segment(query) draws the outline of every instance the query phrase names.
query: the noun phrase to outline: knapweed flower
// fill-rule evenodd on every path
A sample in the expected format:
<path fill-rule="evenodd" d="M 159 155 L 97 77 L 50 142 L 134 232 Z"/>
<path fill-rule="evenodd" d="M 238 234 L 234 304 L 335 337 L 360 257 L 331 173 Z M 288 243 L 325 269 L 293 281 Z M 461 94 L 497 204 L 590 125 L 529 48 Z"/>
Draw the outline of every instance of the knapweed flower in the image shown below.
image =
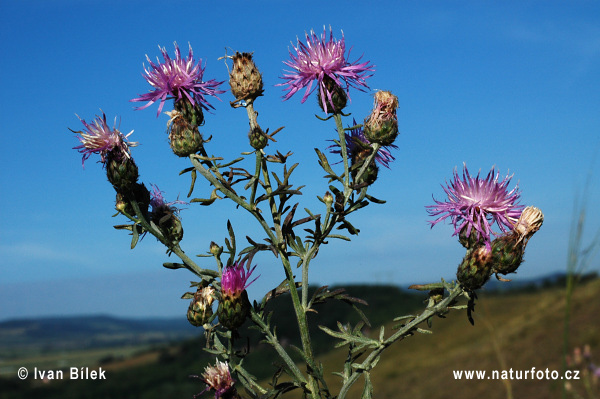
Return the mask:
<path fill-rule="evenodd" d="M 214 366 L 207 366 L 204 373 L 202 374 L 202 378 L 207 385 L 205 391 L 210 390 L 215 390 L 215 399 L 219 399 L 223 397 L 238 397 L 235 391 L 234 382 L 229 369 L 228 363 L 217 360 Z"/>
<path fill-rule="evenodd" d="M 520 193 L 517 186 L 508 192 L 508 186 L 512 177 L 507 175 L 503 180 L 499 182 L 499 174 L 493 166 L 485 179 L 481 179 L 479 175 L 471 177 L 465 164 L 462 179 L 454 169 L 454 179 L 445 187 L 441 185 L 449 198 L 443 202 L 434 199 L 436 204 L 427 206 L 427 212 L 432 216 L 440 216 L 436 219 L 428 222 L 433 226 L 449 217 L 455 229 L 453 235 L 461 234 L 468 238 L 472 234 L 476 234 L 477 239 L 483 241 L 490 249 L 490 237 L 493 233 L 491 227 L 495 221 L 502 232 L 507 232 L 512 230 L 520 216 L 524 206 L 518 204 Z"/>
<path fill-rule="evenodd" d="M 178 204 L 182 204 L 187 205 L 187 203 L 181 200 L 177 200 L 170 202 L 166 202 L 163 196 L 163 192 L 159 189 L 157 185 L 151 184 L 152 189 L 151 196 L 150 204 L 152 208 L 152 213 L 156 213 L 160 211 L 163 207 L 169 207 L 173 213 L 179 213 L 179 209 L 172 205 Z"/>
<path fill-rule="evenodd" d="M 97 115 L 92 123 L 88 123 L 84 120 L 77 116 L 84 125 L 84 131 L 72 131 L 79 134 L 78 139 L 82 144 L 73 148 L 78 150 L 82 155 L 82 167 L 84 166 L 84 162 L 94 153 L 100 154 L 102 163 L 106 164 L 108 154 L 112 153 L 114 157 L 120 159 L 124 158 L 131 159 L 129 147 L 137 146 L 138 142 L 130 142 L 126 139 L 133 133 L 133 129 L 128 135 L 123 135 L 116 126 L 116 118 L 112 129 L 107 124 L 106 116 L 103 112 L 101 117 Z"/>
<path fill-rule="evenodd" d="M 348 155 L 352 160 L 357 154 L 357 153 L 365 150 L 369 150 L 371 144 L 369 140 L 365 137 L 362 126 L 360 126 L 345 132 L 345 141 Z M 395 160 L 395 157 L 390 153 L 390 148 L 398 149 L 397 145 L 391 144 L 392 145 L 380 147 L 374 158 L 376 162 L 389 169 L 389 163 Z M 336 143 L 328 147 L 331 153 L 337 154 L 341 154 L 340 144 Z M 353 126 L 357 126 L 356 120 L 353 119 Z"/>
<path fill-rule="evenodd" d="M 225 327 L 230 330 L 235 330 L 242 325 L 250 313 L 251 307 L 246 289 L 256 278 L 249 283 L 247 283 L 256 266 L 255 266 L 247 272 L 244 266 L 244 262 L 238 263 L 238 262 L 225 268 L 221 277 L 221 296 L 218 309 L 218 314 L 219 322 Z"/>
<path fill-rule="evenodd" d="M 226 267 L 222 274 L 221 283 L 221 290 L 225 295 L 238 296 L 251 284 L 259 277 L 257 277 L 248 284 L 248 281 L 256 266 L 247 271 L 244 266 L 244 262 L 235 262 L 233 265 Z"/>
<path fill-rule="evenodd" d="M 162 193 L 156 185 L 151 184 L 152 188 L 150 204 L 152 208 L 150 215 L 150 220 L 159 227 L 163 234 L 169 239 L 174 242 L 180 242 L 183 236 L 183 229 L 180 221 L 178 217 L 179 209 L 173 205 L 178 204 L 188 204 L 183 201 L 178 200 L 170 202 L 165 201 Z"/>
<path fill-rule="evenodd" d="M 175 59 L 170 58 L 165 48 L 159 47 L 164 59 L 162 63 L 157 59 L 157 63 L 152 62 L 148 56 L 149 68 L 144 67 L 144 77 L 150 84 L 155 89 L 129 101 L 136 102 L 148 102 L 147 104 L 136 109 L 143 109 L 160 100 L 157 117 L 161 112 L 165 102 L 169 97 L 178 100 L 186 99 L 193 105 L 198 105 L 207 110 L 212 107 L 205 96 L 212 96 L 218 98 L 217 94 L 225 93 L 217 88 L 222 83 L 215 80 L 203 81 L 204 70 L 201 58 L 198 63 L 194 60 L 192 48 L 190 44 L 187 58 L 182 58 L 179 46 L 175 42 Z"/>
<path fill-rule="evenodd" d="M 306 44 L 297 39 L 297 44 L 294 48 L 296 56 L 290 51 L 290 60 L 283 63 L 293 70 L 286 71 L 282 78 L 287 82 L 277 85 L 284 86 L 288 92 L 284 97 L 285 101 L 301 90 L 306 88 L 301 102 L 304 103 L 308 97 L 318 86 L 320 102 L 325 112 L 338 110 L 334 102 L 333 95 L 336 87 L 340 88 L 343 92 L 348 93 L 349 87 L 354 87 L 364 92 L 363 88 L 368 88 L 365 79 L 371 76 L 367 73 L 374 70 L 374 66 L 369 65 L 369 61 L 360 63 L 360 58 L 353 62 L 349 62 L 345 54 L 345 40 L 343 36 L 341 40 L 334 39 L 331 28 L 328 41 L 325 27 L 320 37 L 313 31 L 306 33 Z M 313 86 L 315 80 L 318 84 Z"/>

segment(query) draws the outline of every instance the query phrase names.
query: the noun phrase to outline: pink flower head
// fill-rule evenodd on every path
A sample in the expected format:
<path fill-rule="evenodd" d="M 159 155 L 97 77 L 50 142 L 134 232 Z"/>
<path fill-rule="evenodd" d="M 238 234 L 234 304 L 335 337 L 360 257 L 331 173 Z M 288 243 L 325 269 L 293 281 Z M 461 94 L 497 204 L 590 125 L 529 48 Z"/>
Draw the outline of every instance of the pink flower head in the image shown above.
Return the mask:
<path fill-rule="evenodd" d="M 495 172 L 494 166 L 485 179 L 481 179 L 479 174 L 475 177 L 471 177 L 465 164 L 462 180 L 455 169 L 453 181 L 446 187 L 442 186 L 448 196 L 448 200 L 444 202 L 434 200 L 436 204 L 427 206 L 427 212 L 432 216 L 439 216 L 436 220 L 430 221 L 431 227 L 449 217 L 455 229 L 453 235 L 458 235 L 465 226 L 467 238 L 474 230 L 478 238 L 482 237 L 487 246 L 490 247 L 490 235 L 494 234 L 491 229 L 494 221 L 503 232 L 512 230 L 520 216 L 524 206 L 517 204 L 521 194 L 516 185 L 510 192 L 507 188 L 512 177 L 507 175 L 503 180 L 499 182 L 499 172 Z"/>
<path fill-rule="evenodd" d="M 256 266 L 247 271 L 244 266 L 244 262 L 235 262 L 233 265 L 226 267 L 221 276 L 221 289 L 223 293 L 232 296 L 238 296 L 251 284 L 259 277 L 257 277 L 249 283 L 247 283 L 253 271 L 255 270 Z"/>
<path fill-rule="evenodd" d="M 313 81 L 317 81 L 321 102 L 326 112 L 328 104 L 335 109 L 332 99 L 332 94 L 327 88 L 324 82 L 326 76 L 348 93 L 349 86 L 365 91 L 361 88 L 368 88 L 365 79 L 373 75 L 367 75 L 367 71 L 374 71 L 374 65 L 369 65 L 369 61 L 359 63 L 360 58 L 353 62 L 348 62 L 345 55 L 345 41 L 343 35 L 341 40 L 334 39 L 331 28 L 328 41 L 325 28 L 320 38 L 314 31 L 306 34 L 306 45 L 297 38 L 297 45 L 293 46 L 296 56 L 290 51 L 290 61 L 284 61 L 284 64 L 293 69 L 285 73 L 282 78 L 287 82 L 278 84 L 278 86 L 286 86 L 287 93 L 283 100 L 287 100 L 300 90 L 306 88 L 301 102 L 304 103 L 310 94 L 317 88 L 313 86 Z"/>
<path fill-rule="evenodd" d="M 150 65 L 149 69 L 144 66 L 145 74 L 141 74 L 155 89 L 129 101 L 136 102 L 148 102 L 147 104 L 136 109 L 141 110 L 160 100 L 157 117 L 161 111 L 167 98 L 174 98 L 178 101 L 185 98 L 193 105 L 197 104 L 207 110 L 214 107 L 208 103 L 206 96 L 212 96 L 218 98 L 217 95 L 225 92 L 216 88 L 223 83 L 212 79 L 206 82 L 202 80 L 204 71 L 201 58 L 196 65 L 190 44 L 187 59 L 182 58 L 179 46 L 175 42 L 175 59 L 171 59 L 164 48 L 159 47 L 164 59 L 163 64 L 157 59 L 157 63 L 153 63 L 146 54 L 146 57 Z"/>
<path fill-rule="evenodd" d="M 78 138 L 81 143 L 81 145 L 72 148 L 78 150 L 82 155 L 82 168 L 85 161 L 90 157 L 92 153 L 96 153 L 100 154 L 102 163 L 105 163 L 107 154 L 115 149 L 119 150 L 116 155 L 127 158 L 131 158 L 130 154 L 129 147 L 137 146 L 138 142 L 130 142 L 126 139 L 133 133 L 133 130 L 125 136 L 116 128 L 116 118 L 112 129 L 107 125 L 106 116 L 103 112 L 102 117 L 96 116 L 93 122 L 88 124 L 86 121 L 77 116 L 84 125 L 84 131 L 72 131 L 79 134 Z"/>

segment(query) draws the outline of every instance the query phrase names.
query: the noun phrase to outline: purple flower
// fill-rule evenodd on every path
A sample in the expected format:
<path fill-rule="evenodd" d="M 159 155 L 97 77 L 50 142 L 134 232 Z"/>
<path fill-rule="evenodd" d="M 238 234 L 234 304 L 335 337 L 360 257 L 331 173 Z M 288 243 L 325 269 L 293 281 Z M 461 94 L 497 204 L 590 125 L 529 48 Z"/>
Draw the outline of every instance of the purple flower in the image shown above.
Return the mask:
<path fill-rule="evenodd" d="M 371 143 L 369 141 L 364 135 L 362 126 L 350 130 L 345 133 L 345 140 L 348 153 L 351 159 L 355 153 L 364 149 L 370 147 Z M 388 146 L 381 146 L 376 155 L 375 156 L 375 161 L 389 169 L 389 163 L 395 160 L 395 157 L 390 152 L 389 148 L 398 149 L 396 145 L 392 144 Z M 341 154 L 340 144 L 336 143 L 328 147 L 331 153 Z M 353 126 L 357 125 L 355 119 L 353 119 Z"/>
<path fill-rule="evenodd" d="M 365 79 L 373 75 L 367 75 L 367 71 L 374 71 L 374 67 L 367 62 L 359 63 L 360 58 L 353 62 L 347 62 L 345 54 L 345 41 L 342 32 L 342 39 L 338 41 L 333 38 L 331 27 L 328 42 L 326 35 L 326 30 L 324 26 L 324 30 L 320 38 L 312 29 L 310 35 L 306 32 L 306 45 L 297 39 L 297 46 L 293 46 L 296 56 L 290 51 L 291 60 L 283 63 L 294 70 L 286 72 L 282 78 L 287 81 L 277 86 L 285 86 L 288 93 L 284 96 L 284 100 L 288 100 L 297 92 L 306 87 L 301 103 L 304 103 L 310 94 L 317 88 L 312 86 L 315 79 L 318 84 L 320 98 L 326 112 L 328 104 L 335 109 L 332 99 L 332 93 L 326 86 L 324 80 L 327 76 L 347 93 L 350 86 L 365 91 L 361 88 L 368 88 Z"/>
<path fill-rule="evenodd" d="M 182 59 L 179 46 L 175 42 L 175 59 L 171 59 L 164 48 L 159 47 L 164 59 L 164 63 L 160 63 L 158 59 L 156 65 L 146 56 L 151 68 L 144 67 L 145 73 L 144 77 L 155 89 L 129 101 L 136 102 L 149 101 L 146 105 L 135 109 L 141 110 L 160 100 L 157 116 L 159 115 L 167 98 L 174 98 L 178 101 L 185 98 L 193 105 L 197 104 L 207 111 L 209 107 L 215 109 L 207 101 L 206 96 L 212 96 L 218 98 L 217 95 L 225 92 L 216 88 L 222 83 L 212 79 L 206 82 L 202 80 L 204 71 L 201 58 L 196 65 L 190 44 L 187 59 Z"/>
<path fill-rule="evenodd" d="M 458 235 L 464 227 L 468 238 L 474 229 L 478 239 L 482 237 L 487 246 L 490 247 L 490 234 L 494 234 L 491 229 L 491 225 L 495 222 L 503 232 L 512 230 L 521 214 L 525 205 L 518 205 L 520 194 L 518 185 L 509 192 L 507 188 L 512 177 L 507 175 L 503 180 L 499 182 L 499 172 L 495 172 L 494 166 L 484 180 L 478 175 L 472 178 L 464 164 L 463 178 L 459 176 L 455 168 L 454 173 L 454 180 L 445 187 L 441 185 L 448 196 L 448 200 L 444 202 L 434 200 L 436 205 L 427 206 L 427 212 L 432 216 L 439 216 L 436 220 L 430 221 L 431 227 L 445 219 L 450 217 L 455 230 L 453 235 Z"/>
<path fill-rule="evenodd" d="M 253 271 L 255 270 L 256 266 L 255 266 L 247 272 L 244 266 L 244 262 L 239 263 L 237 262 L 232 265 L 227 267 L 223 272 L 221 278 L 221 288 L 222 292 L 228 295 L 236 297 L 259 277 L 257 277 L 249 283 L 247 283 Z"/>
<path fill-rule="evenodd" d="M 81 145 L 72 148 L 78 150 L 82 155 L 82 168 L 85 161 L 90 157 L 92 153 L 96 153 L 100 154 L 102 163 L 105 163 L 107 154 L 115 149 L 119 150 L 115 155 L 128 158 L 131 158 L 130 154 L 129 147 L 137 146 L 138 142 L 130 142 L 126 139 L 133 133 L 133 130 L 125 136 L 116 128 L 116 118 L 112 129 L 107 125 L 106 116 L 103 112 L 102 117 L 96 116 L 93 122 L 89 124 L 84 120 L 77 116 L 84 125 L 84 131 L 72 131 L 79 134 L 78 138 L 81 143 Z"/>
<path fill-rule="evenodd" d="M 174 201 L 170 202 L 166 202 L 163 196 L 163 192 L 155 185 L 151 184 L 152 189 L 151 196 L 150 204 L 152 208 L 152 213 L 155 214 L 162 211 L 166 206 L 170 211 L 177 214 L 180 210 L 172 205 L 178 204 L 182 204 L 187 205 L 187 203 L 183 201 L 179 200 Z"/>

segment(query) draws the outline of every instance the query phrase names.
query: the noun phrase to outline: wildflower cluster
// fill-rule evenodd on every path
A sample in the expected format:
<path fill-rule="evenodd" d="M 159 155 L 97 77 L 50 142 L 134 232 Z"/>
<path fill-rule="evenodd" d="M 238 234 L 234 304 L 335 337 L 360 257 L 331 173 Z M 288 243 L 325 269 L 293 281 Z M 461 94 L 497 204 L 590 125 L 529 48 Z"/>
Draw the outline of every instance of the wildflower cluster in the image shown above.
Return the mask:
<path fill-rule="evenodd" d="M 373 108 L 362 112 L 362 125 L 353 118 L 349 127 L 343 120 L 351 89 L 369 90 L 366 82 L 375 68 L 369 61 L 351 60 L 343 36 L 338 40 L 324 28 L 321 36 L 312 31 L 294 45 L 282 77 L 285 101 L 303 90 L 302 103 L 316 90 L 318 104 L 328 116 L 320 120 L 335 122 L 335 135 L 329 139 L 328 155 L 317 149 L 318 162 L 326 174 L 327 184 L 320 211 L 314 212 L 305 207 L 306 215 L 296 216 L 299 202 L 289 202 L 302 193 L 303 185 L 295 186 L 291 175 L 297 166 L 286 163 L 293 153 L 270 151 L 269 145 L 282 127 L 270 132 L 260 126 L 255 104 L 266 93 L 262 75 L 249 51 L 223 57 L 233 65 L 227 71 L 232 96 L 231 107 L 247 109 L 249 150 L 229 162 L 218 156 L 209 156 L 210 137 L 199 131 L 207 128 L 204 112 L 215 108 L 209 103 L 210 97 L 220 99 L 222 81 L 204 78 L 206 65 L 195 59 L 190 44 L 187 56 L 183 57 L 177 43 L 173 59 L 164 47 L 159 47 L 163 60 L 149 61 L 142 75 L 151 87 L 150 91 L 129 101 L 146 103 L 135 109 L 142 110 L 158 102 L 158 117 L 168 100 L 173 100 L 166 131 L 171 151 L 192 164 L 179 174 L 190 175 L 189 198 L 197 192 L 197 177 L 203 179 L 209 192 L 185 201 L 168 201 L 157 185 L 151 183 L 149 191 L 139 180 L 140 174 L 130 151 L 137 143 L 132 142 L 115 127 L 109 128 L 104 114 L 90 123 L 80 119 L 85 129 L 76 131 L 83 163 L 93 154 L 98 154 L 116 193 L 116 210 L 130 222 L 114 227 L 130 232 L 132 249 L 148 232 L 165 245 L 169 256 L 176 255 L 182 262 L 164 262 L 167 269 L 187 269 L 197 277 L 182 298 L 190 301 L 185 314 L 190 324 L 202 328 L 206 336 L 207 351 L 216 358 L 199 377 L 207 386 L 198 396 L 208 393 L 218 399 L 236 399 L 241 397 L 235 385 L 242 385 L 251 397 L 276 398 L 293 389 L 302 390 L 304 397 L 345 399 L 352 384 L 363 377 L 365 397 L 371 397 L 372 389 L 370 374 L 382 352 L 392 344 L 423 330 L 418 326 L 435 316 L 445 314 L 460 296 L 467 297 L 493 275 L 513 273 L 522 262 L 525 246 L 544 221 L 540 210 L 519 204 L 520 192 L 517 187 L 508 189 L 512 176 L 502 178 L 493 167 L 485 179 L 471 176 L 465 166 L 462 179 L 455 170 L 453 180 L 444 189 L 449 199 L 427 206 L 432 226 L 449 219 L 467 253 L 457 273 L 459 283 L 418 286 L 413 288 L 430 290 L 428 306 L 420 315 L 396 318 L 407 321 L 386 337 L 383 327 L 377 340 L 362 332 L 364 323 L 351 327 L 340 322 L 337 332 L 321 326 L 322 331 L 340 341 L 337 347 L 347 345 L 349 351 L 341 372 L 344 381 L 338 394 L 330 391 L 322 368 L 315 358 L 307 314 L 317 312 L 315 305 L 337 299 L 351 305 L 364 304 L 362 300 L 348 296 L 343 289 L 331 291 L 325 286 L 309 291 L 309 265 L 332 238 L 348 240 L 360 230 L 352 224 L 353 213 L 369 205 L 385 203 L 368 193 L 377 182 L 380 165 L 390 171 L 399 134 L 397 109 L 400 101 L 391 91 L 375 91 Z M 228 235 L 222 247 L 212 240 L 207 252 L 192 258 L 183 250 L 183 229 L 180 206 L 211 205 L 223 199 L 231 200 L 237 209 L 247 212 L 262 229 L 260 238 L 245 236 L 249 246 L 239 250 L 232 222 L 227 222 Z M 250 322 L 261 334 L 265 342 L 273 347 L 283 365 L 274 375 L 271 386 L 263 386 L 245 368 L 243 359 L 258 345 L 239 339 Z M 300 334 L 299 359 L 290 356 L 278 336 L 267 307 L 268 300 L 284 294 L 290 298 Z M 258 266 L 251 266 L 257 253 L 273 254 L 281 263 L 282 273 L 269 272 L 263 284 L 273 284 L 262 299 L 251 302 L 247 290 L 259 277 L 251 278 Z M 281 373 L 286 373 L 289 381 L 277 383 Z M 206 226 L 210 234 L 215 234 L 216 226 Z M 334 163 L 329 162 L 332 153 L 337 157 Z M 501 233 L 492 231 L 495 223 Z M 299 368 L 297 359 L 306 363 Z"/>
<path fill-rule="evenodd" d="M 519 204 L 520 192 L 516 185 L 510 192 L 508 188 L 512 177 L 507 175 L 499 182 L 500 173 L 493 167 L 485 179 L 481 178 L 479 173 L 473 178 L 464 164 L 462 180 L 455 169 L 453 181 L 443 188 L 448 197 L 446 201 L 433 200 L 437 204 L 426 207 L 430 215 L 438 218 L 429 222 L 432 228 L 438 223 L 449 218 L 454 227 L 454 235 L 458 235 L 460 243 L 467 249 L 467 253 L 458 269 L 457 278 L 466 289 L 472 291 L 482 287 L 493 273 L 501 280 L 500 274 L 504 275 L 515 272 L 522 262 L 525 249 L 528 241 L 541 226 L 544 218 L 540 209 Z M 498 234 L 492 230 L 494 224 L 500 229 L 502 234 Z"/>

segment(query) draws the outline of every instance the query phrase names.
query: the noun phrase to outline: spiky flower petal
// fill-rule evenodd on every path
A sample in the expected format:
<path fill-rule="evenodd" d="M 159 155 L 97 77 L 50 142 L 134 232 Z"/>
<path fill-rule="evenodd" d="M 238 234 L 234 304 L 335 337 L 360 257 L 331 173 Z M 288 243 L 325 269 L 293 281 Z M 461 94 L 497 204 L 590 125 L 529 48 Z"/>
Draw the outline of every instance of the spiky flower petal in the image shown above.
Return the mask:
<path fill-rule="evenodd" d="M 190 44 L 187 58 L 182 58 L 179 46 L 175 42 L 175 59 L 170 58 L 165 48 L 159 47 L 164 59 L 162 63 L 157 59 L 157 63 L 152 62 L 148 56 L 149 68 L 144 67 L 145 74 L 141 74 L 155 89 L 129 101 L 136 102 L 148 102 L 144 105 L 135 109 L 141 110 L 160 100 L 157 117 L 161 112 L 165 102 L 168 98 L 174 98 L 178 101 L 185 98 L 193 105 L 197 104 L 205 109 L 213 108 L 205 97 L 210 96 L 218 98 L 217 94 L 225 93 L 217 88 L 222 83 L 215 80 L 203 81 L 204 70 L 201 58 L 198 63 L 194 60 L 192 48 Z"/>
<path fill-rule="evenodd" d="M 231 296 L 238 296 L 251 284 L 259 277 L 257 277 L 248 284 L 248 281 L 256 266 L 248 271 L 244 266 L 244 262 L 237 262 L 232 265 L 227 267 L 222 273 L 221 282 L 221 289 L 223 294 Z"/>
<path fill-rule="evenodd" d="M 84 131 L 72 131 L 79 134 L 78 139 L 82 144 L 73 148 L 78 150 L 82 155 L 82 166 L 84 166 L 84 162 L 94 153 L 100 154 L 102 163 L 106 164 L 108 154 L 111 153 L 116 157 L 120 159 L 125 158 L 131 158 L 129 148 L 130 147 L 138 146 L 138 142 L 130 142 L 126 139 L 133 133 L 133 130 L 125 136 L 120 132 L 116 126 L 116 117 L 112 130 L 107 123 L 106 116 L 103 112 L 101 117 L 97 115 L 93 122 L 89 123 L 77 116 L 84 126 Z"/>
<path fill-rule="evenodd" d="M 479 175 L 471 177 L 465 164 L 462 179 L 454 169 L 454 179 L 446 187 L 442 186 L 448 197 L 444 202 L 435 200 L 435 205 L 427 206 L 427 212 L 432 216 L 439 216 L 436 220 L 430 221 L 431 227 L 449 217 L 455 229 L 453 235 L 457 235 L 464 229 L 467 238 L 473 233 L 490 248 L 490 236 L 494 233 L 491 228 L 495 221 L 501 231 L 505 233 L 512 230 L 520 216 L 524 206 L 518 204 L 520 193 L 518 185 L 508 192 L 508 186 L 512 177 L 507 175 L 503 180 L 499 181 L 499 174 L 493 166 L 485 179 L 481 179 Z"/>
<path fill-rule="evenodd" d="M 363 131 L 363 127 L 359 126 L 345 132 L 345 141 L 348 155 L 352 160 L 358 151 L 362 151 L 366 148 L 370 147 L 371 143 L 365 136 Z M 399 149 L 396 145 L 392 144 L 388 146 L 382 146 L 380 148 L 375 156 L 375 161 L 389 169 L 389 163 L 395 160 L 395 157 L 391 154 L 390 149 Z M 341 154 L 341 150 L 339 144 L 335 143 L 328 147 L 331 153 Z M 353 126 L 357 126 L 356 120 L 353 118 Z"/>
<path fill-rule="evenodd" d="M 297 39 L 297 45 L 293 46 L 296 56 L 290 51 L 290 60 L 283 63 L 292 69 L 284 74 L 282 78 L 286 82 L 277 85 L 282 86 L 288 91 L 283 100 L 287 100 L 300 90 L 306 88 L 301 102 L 304 103 L 308 97 L 318 86 L 319 90 L 319 99 L 325 111 L 335 108 L 332 96 L 334 90 L 325 86 L 328 80 L 348 93 L 349 87 L 354 87 L 364 92 L 363 88 L 368 88 L 365 79 L 371 76 L 367 73 L 374 70 L 374 65 L 369 65 L 369 61 L 360 63 L 360 58 L 353 62 L 348 62 L 345 52 L 345 40 L 342 33 L 342 40 L 334 40 L 331 28 L 328 40 L 325 27 L 320 37 L 313 31 L 306 33 L 306 44 Z M 318 84 L 313 87 L 314 81 Z"/>

